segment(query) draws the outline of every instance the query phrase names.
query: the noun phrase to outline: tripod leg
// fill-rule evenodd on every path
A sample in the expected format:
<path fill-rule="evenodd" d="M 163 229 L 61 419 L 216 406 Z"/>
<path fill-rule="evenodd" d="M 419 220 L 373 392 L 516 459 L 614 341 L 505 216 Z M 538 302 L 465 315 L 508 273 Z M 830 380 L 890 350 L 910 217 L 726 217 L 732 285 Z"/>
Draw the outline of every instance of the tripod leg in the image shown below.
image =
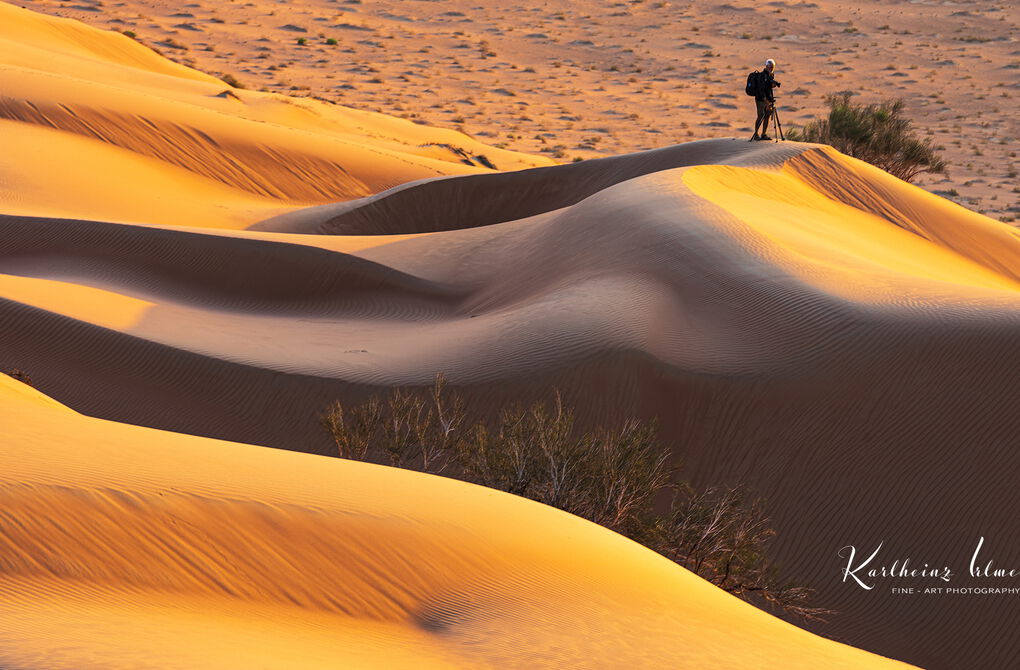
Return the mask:
<path fill-rule="evenodd" d="M 778 131 L 779 139 L 785 142 L 785 138 L 779 118 L 778 111 L 774 106 L 773 110 L 775 121 L 776 127 Z"/>

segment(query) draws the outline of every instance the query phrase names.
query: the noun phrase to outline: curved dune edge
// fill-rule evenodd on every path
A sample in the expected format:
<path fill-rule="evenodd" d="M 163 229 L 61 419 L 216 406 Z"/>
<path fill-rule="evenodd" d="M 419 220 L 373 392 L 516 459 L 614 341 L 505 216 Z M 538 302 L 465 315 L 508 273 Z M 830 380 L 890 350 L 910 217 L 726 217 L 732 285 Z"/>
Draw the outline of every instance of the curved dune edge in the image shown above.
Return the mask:
<path fill-rule="evenodd" d="M 819 638 L 757 610 L 626 539 L 574 517 L 516 497 L 453 481 L 384 467 L 309 456 L 134 427 L 81 416 L 0 375 L 0 413 L 4 434 L 0 473 L 0 664 L 10 668 L 120 667 L 223 668 L 364 667 L 579 667 L 820 668 L 907 668 L 902 664 Z"/>
<path fill-rule="evenodd" d="M 741 228 L 732 233 L 774 263 L 783 265 L 829 292 L 853 299 L 884 301 L 901 299 L 894 286 L 915 290 L 918 284 L 951 286 L 959 292 L 967 287 L 1015 294 L 1020 291 L 1020 246 L 1004 227 L 982 217 L 973 221 L 958 211 L 958 205 L 942 200 L 902 182 L 895 186 L 901 198 L 912 204 L 921 203 L 934 211 L 908 219 L 876 197 L 870 203 L 858 197 L 853 205 L 842 202 L 822 188 L 860 171 L 854 160 L 830 150 L 809 150 L 789 160 L 779 172 L 718 165 L 693 167 L 683 172 L 683 182 L 695 194 L 738 218 Z M 820 164 L 829 168 L 828 182 L 817 179 Z M 867 182 L 858 177 L 861 183 L 885 185 L 877 173 Z M 867 194 L 868 188 L 848 188 L 840 193 Z M 804 166 L 810 166 L 809 178 L 804 178 Z M 765 202 L 768 206 L 768 216 L 761 216 Z"/>
<path fill-rule="evenodd" d="M 0 162 L 0 214 L 96 219 L 111 222 L 146 222 L 176 226 L 184 224 L 201 228 L 240 229 L 254 221 L 291 210 L 292 204 L 245 192 L 203 177 L 183 168 L 106 143 L 75 134 L 56 131 L 41 126 L 0 119 L 0 133 L 4 138 L 4 152 Z M 89 170 L 82 169 L 79 159 L 88 164 Z M 130 188 L 123 187 L 130 178 Z"/>
<path fill-rule="evenodd" d="M 1020 241 L 1003 232 L 1007 225 L 962 216 L 950 203 L 931 224 L 928 238 L 906 229 L 875 199 L 868 208 L 849 205 L 808 183 L 803 166 L 827 164 L 831 183 L 859 168 L 856 162 L 829 149 L 756 145 L 717 139 L 570 166 L 421 182 L 343 205 L 363 229 L 402 226 L 401 234 L 340 236 L 119 226 L 98 222 L 0 217 L 0 295 L 35 320 L 61 317 L 107 329 L 106 339 L 131 338 L 247 366 L 372 385 L 425 384 L 441 369 L 457 384 L 515 377 L 617 351 L 640 351 L 675 369 L 720 374 L 800 370 L 832 347 L 828 333 L 840 321 L 888 321 L 898 327 L 926 318 L 975 318 L 992 322 L 1020 304 L 1020 284 L 1011 274 Z M 524 219 L 472 226 L 472 203 L 502 200 L 525 203 Z M 936 206 L 922 190 L 899 181 L 890 188 L 904 209 Z M 432 232 L 426 212 L 445 211 L 453 200 L 459 217 L 443 218 L 454 229 Z M 537 203 L 525 196 L 540 187 L 543 173 L 565 184 Z M 336 213 L 320 207 L 307 210 L 322 221 L 337 222 Z M 530 215 L 538 205 L 552 209 Z"/>
<path fill-rule="evenodd" d="M 253 225 L 252 230 L 331 235 L 387 235 L 454 231 L 523 219 L 575 205 L 605 189 L 629 180 L 674 168 L 706 164 L 740 165 L 761 168 L 778 168 L 787 160 L 814 146 L 805 144 L 752 144 L 731 138 L 694 141 L 660 148 L 563 165 L 546 166 L 514 171 L 460 176 L 456 179 L 437 178 L 403 184 L 369 197 L 288 212 Z"/>
<path fill-rule="evenodd" d="M 488 168 L 462 162 L 462 157 L 440 145 L 454 146 L 473 156 L 485 155 L 502 170 L 552 164 L 550 159 L 489 147 L 455 130 L 422 126 L 406 120 L 302 98 L 232 88 L 216 77 L 176 64 L 121 33 L 93 28 L 77 21 L 46 16 L 0 2 L 0 127 L 6 140 L 0 159 L 0 210 L 4 213 L 192 226 L 240 228 L 296 207 L 360 197 L 409 181 L 445 175 L 490 172 Z"/>

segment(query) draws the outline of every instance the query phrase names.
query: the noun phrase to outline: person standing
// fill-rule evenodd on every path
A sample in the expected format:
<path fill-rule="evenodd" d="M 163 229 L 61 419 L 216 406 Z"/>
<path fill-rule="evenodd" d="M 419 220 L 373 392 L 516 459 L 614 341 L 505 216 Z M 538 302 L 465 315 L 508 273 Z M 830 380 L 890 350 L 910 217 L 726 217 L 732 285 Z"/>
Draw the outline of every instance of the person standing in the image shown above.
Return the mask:
<path fill-rule="evenodd" d="M 766 60 L 764 69 L 758 75 L 756 79 L 755 98 L 757 116 L 752 141 L 772 139 L 767 135 L 768 124 L 774 109 L 775 102 L 773 88 L 780 87 L 780 83 L 774 78 L 775 61 L 770 58 Z M 759 136 L 759 128 L 761 128 L 761 133 Z"/>

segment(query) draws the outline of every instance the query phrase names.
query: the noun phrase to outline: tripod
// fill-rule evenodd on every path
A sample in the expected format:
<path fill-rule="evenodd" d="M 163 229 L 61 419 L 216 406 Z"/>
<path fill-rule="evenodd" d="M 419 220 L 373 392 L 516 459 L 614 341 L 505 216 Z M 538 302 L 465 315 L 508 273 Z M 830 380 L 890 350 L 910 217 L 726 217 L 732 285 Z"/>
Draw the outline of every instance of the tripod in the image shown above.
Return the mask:
<path fill-rule="evenodd" d="M 785 141 L 785 137 L 783 133 L 777 109 L 773 101 L 769 113 L 774 122 L 775 126 L 778 131 L 778 138 L 776 138 L 777 143 L 779 140 Z M 751 139 L 753 140 L 757 139 L 757 127 L 756 125 L 755 134 Z M 765 122 L 766 128 L 769 117 L 765 117 Z M 762 134 L 766 134 L 764 130 Z"/>
<path fill-rule="evenodd" d="M 776 141 L 780 140 L 785 141 L 781 124 L 779 119 L 778 110 L 773 102 L 772 109 L 772 113 L 776 128 L 779 132 L 779 137 Z"/>

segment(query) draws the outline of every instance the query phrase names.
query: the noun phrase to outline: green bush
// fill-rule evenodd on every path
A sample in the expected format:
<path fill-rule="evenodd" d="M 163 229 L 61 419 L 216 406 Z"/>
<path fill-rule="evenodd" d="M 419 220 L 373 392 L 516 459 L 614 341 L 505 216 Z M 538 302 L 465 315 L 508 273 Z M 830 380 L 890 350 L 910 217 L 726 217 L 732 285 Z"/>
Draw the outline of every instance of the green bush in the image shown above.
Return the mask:
<path fill-rule="evenodd" d="M 723 488 L 700 491 L 676 479 L 677 470 L 670 465 L 669 451 L 660 444 L 654 423 L 631 420 L 618 427 L 580 431 L 558 391 L 552 403 L 506 406 L 492 422 L 470 418 L 462 395 L 449 391 L 441 373 L 427 390 L 396 388 L 384 399 L 374 396 L 351 408 L 335 400 L 320 417 L 321 425 L 333 440 L 339 457 L 387 464 L 452 477 L 522 496 L 566 511 L 630 537 L 728 591 L 749 600 L 756 599 L 790 613 L 816 620 L 830 611 L 808 605 L 811 590 L 782 582 L 766 554 L 767 544 L 774 534 L 761 499 L 750 498 L 742 488 Z M 665 512 L 656 512 L 656 501 L 670 500 Z"/>
<path fill-rule="evenodd" d="M 790 140 L 828 144 L 848 155 L 870 163 L 909 183 L 922 172 L 945 173 L 947 167 L 930 140 L 917 138 L 911 127 L 911 122 L 903 116 L 904 101 L 898 99 L 876 104 L 858 104 L 850 101 L 851 93 L 844 92 L 826 97 L 830 110 L 827 118 L 813 120 L 801 129 L 792 129 L 788 135 Z"/>

